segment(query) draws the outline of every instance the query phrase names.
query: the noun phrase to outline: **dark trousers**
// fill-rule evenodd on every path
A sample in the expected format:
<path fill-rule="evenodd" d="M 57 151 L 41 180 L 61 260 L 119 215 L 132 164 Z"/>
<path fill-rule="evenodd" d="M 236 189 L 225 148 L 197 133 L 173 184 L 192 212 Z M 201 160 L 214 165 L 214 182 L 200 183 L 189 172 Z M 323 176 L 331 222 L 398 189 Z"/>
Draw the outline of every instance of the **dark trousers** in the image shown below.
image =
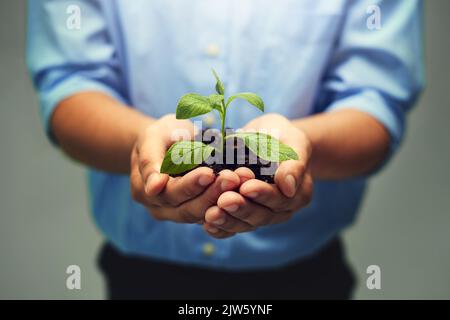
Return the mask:
<path fill-rule="evenodd" d="M 246 271 L 227 271 L 187 266 L 151 260 L 146 258 L 125 256 L 109 244 L 105 244 L 99 255 L 99 266 L 103 273 L 107 284 L 108 295 L 109 299 L 350 299 L 355 281 L 352 273 L 345 260 L 342 245 L 340 239 L 335 239 L 313 255 L 289 265 L 277 269 Z"/>

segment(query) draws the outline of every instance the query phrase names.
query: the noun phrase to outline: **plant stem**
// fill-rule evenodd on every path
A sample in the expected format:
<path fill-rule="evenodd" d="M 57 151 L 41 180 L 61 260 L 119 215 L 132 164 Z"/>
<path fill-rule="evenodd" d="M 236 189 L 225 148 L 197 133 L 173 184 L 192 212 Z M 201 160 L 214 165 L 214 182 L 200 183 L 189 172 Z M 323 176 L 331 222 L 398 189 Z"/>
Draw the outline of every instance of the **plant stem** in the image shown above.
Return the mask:
<path fill-rule="evenodd" d="M 224 150 L 225 138 L 225 127 L 226 111 L 226 107 L 224 101 L 222 101 L 222 112 L 221 126 L 222 144 L 222 151 Z"/>

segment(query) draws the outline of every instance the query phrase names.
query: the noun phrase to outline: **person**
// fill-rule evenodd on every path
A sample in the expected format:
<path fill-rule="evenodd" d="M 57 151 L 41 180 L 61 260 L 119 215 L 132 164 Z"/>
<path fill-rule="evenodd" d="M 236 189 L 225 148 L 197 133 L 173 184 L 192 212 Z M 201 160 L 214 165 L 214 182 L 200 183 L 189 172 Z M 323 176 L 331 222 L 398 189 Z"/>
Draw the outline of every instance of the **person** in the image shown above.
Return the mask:
<path fill-rule="evenodd" d="M 378 1 L 374 10 L 372 1 L 329 1 L 325 0 L 281 1 L 121 1 L 81 0 L 73 7 L 72 1 L 28 1 L 28 38 L 27 63 L 39 97 L 42 119 L 50 140 L 70 157 L 89 167 L 90 206 L 96 223 L 107 241 L 98 259 L 107 284 L 109 299 L 140 298 L 205 298 L 308 298 L 350 299 L 355 282 L 340 239 L 341 232 L 354 221 L 370 176 L 379 171 L 398 148 L 405 129 L 405 116 L 416 100 L 423 86 L 423 73 L 421 43 L 422 5 L 420 0 Z M 246 167 L 223 171 L 217 176 L 208 167 L 200 167 L 179 178 L 159 173 L 164 154 L 173 142 L 172 131 L 182 129 L 195 133 L 194 124 L 188 120 L 177 120 L 173 114 L 179 97 L 188 92 L 212 93 L 211 67 L 217 71 L 229 92 L 251 91 L 263 96 L 267 113 L 262 116 L 256 108 L 229 107 L 227 121 L 235 128 L 279 130 L 280 140 L 298 152 L 299 159 L 282 162 L 276 172 L 274 185 L 260 181 Z M 210 125 L 218 120 L 217 115 L 199 118 Z"/>

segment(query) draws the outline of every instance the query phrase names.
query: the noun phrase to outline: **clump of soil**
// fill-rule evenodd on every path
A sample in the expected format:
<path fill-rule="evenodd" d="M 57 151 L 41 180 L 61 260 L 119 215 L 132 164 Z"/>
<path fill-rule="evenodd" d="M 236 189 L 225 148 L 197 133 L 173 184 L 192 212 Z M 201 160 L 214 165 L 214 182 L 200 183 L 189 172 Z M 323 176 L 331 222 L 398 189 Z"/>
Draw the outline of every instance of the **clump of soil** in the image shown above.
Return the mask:
<path fill-rule="evenodd" d="M 269 162 L 264 162 L 258 157 L 253 156 L 255 155 L 243 144 L 237 142 L 237 139 L 235 139 L 233 148 L 224 148 L 224 152 L 222 156 L 222 160 L 221 163 L 217 163 L 209 164 L 204 162 L 202 165 L 203 166 L 211 167 L 216 174 L 225 169 L 228 169 L 233 171 L 240 167 L 246 167 L 250 169 L 254 174 L 257 179 L 264 181 L 268 183 L 274 183 L 274 174 L 265 174 L 260 170 L 263 168 L 270 168 L 272 164 Z M 227 163 L 227 153 L 233 152 L 232 160 L 233 159 L 232 163 Z M 250 163 L 250 157 L 255 157 L 256 161 L 251 161 L 254 163 Z"/>
<path fill-rule="evenodd" d="M 216 155 L 214 150 L 210 158 L 203 162 L 200 166 L 204 166 L 212 169 L 217 176 L 223 169 L 228 169 L 233 171 L 240 167 L 247 167 L 254 173 L 255 178 L 271 184 L 274 184 L 274 175 L 277 165 L 276 163 L 265 161 L 258 157 L 250 150 L 245 146 L 243 142 L 233 138 L 233 144 L 229 143 L 226 143 L 223 154 Z M 214 136 L 212 136 L 210 140 L 201 139 L 204 143 L 209 144 L 214 143 Z M 182 176 L 189 172 L 189 171 L 180 174 L 171 176 Z M 202 139 L 204 136 L 204 132 L 207 130 L 203 130 L 202 135 Z M 231 151 L 232 156 L 228 155 Z"/>

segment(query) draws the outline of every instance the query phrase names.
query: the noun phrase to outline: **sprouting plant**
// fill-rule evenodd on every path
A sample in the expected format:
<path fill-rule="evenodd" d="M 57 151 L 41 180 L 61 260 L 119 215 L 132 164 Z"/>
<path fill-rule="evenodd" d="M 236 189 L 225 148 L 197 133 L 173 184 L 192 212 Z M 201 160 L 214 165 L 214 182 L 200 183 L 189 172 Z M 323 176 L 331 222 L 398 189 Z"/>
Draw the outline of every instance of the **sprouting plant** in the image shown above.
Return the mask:
<path fill-rule="evenodd" d="M 288 160 L 298 160 L 298 156 L 292 148 L 282 143 L 270 135 L 258 132 L 239 132 L 228 135 L 225 134 L 225 129 L 226 113 L 229 106 L 232 101 L 238 98 L 245 100 L 259 109 L 264 113 L 264 102 L 256 93 L 246 92 L 238 93 L 231 96 L 225 101 L 225 89 L 223 84 L 214 69 L 212 72 L 216 80 L 215 88 L 217 93 L 205 96 L 194 93 L 189 93 L 182 96 L 177 105 L 176 114 L 176 119 L 187 119 L 202 115 L 215 110 L 219 113 L 221 120 L 221 150 L 216 150 L 220 152 L 223 150 L 226 140 L 235 138 L 242 139 L 246 147 L 263 160 L 274 162 L 280 162 Z M 169 149 L 166 154 L 161 167 L 161 173 L 174 174 L 179 174 L 193 169 L 210 157 L 215 148 L 200 141 L 180 141 L 174 143 Z"/>

